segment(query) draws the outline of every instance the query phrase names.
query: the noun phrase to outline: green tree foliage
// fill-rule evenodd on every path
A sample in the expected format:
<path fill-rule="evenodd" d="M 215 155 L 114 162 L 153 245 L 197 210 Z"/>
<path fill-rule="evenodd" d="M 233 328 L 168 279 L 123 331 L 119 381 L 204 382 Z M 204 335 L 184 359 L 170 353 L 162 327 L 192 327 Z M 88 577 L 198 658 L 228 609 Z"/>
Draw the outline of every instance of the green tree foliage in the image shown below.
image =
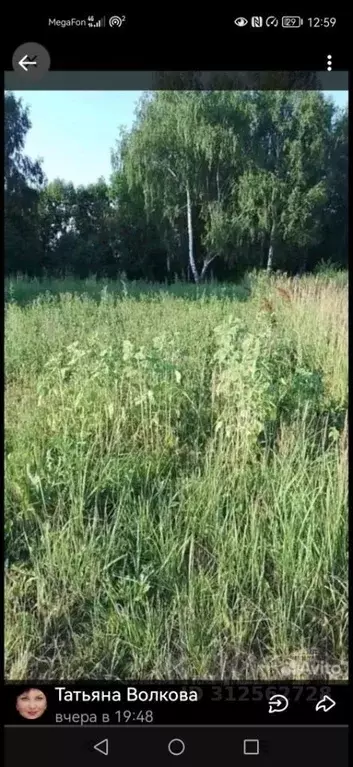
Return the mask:
<path fill-rule="evenodd" d="M 33 161 L 26 157 L 23 151 L 26 136 L 31 126 L 27 108 L 11 93 L 5 93 L 4 167 L 4 203 L 5 225 L 5 271 L 25 272 L 34 274 L 39 267 L 40 251 L 37 238 L 38 209 L 39 192 L 44 182 L 44 178 L 39 160 Z"/>
<path fill-rule="evenodd" d="M 111 199 L 111 190 L 102 178 L 95 184 L 75 188 L 73 184 L 58 179 L 46 186 L 40 196 L 39 206 L 40 240 L 45 255 L 43 265 L 47 271 L 62 274 L 73 272 L 83 277 L 92 273 L 101 274 L 116 273 L 116 267 L 114 251 L 115 235 L 115 219 Z"/>
<path fill-rule="evenodd" d="M 159 92 L 152 100 L 145 101 L 135 126 L 124 145 L 124 170 L 127 176 L 129 188 L 140 187 L 144 197 L 146 214 L 150 220 L 159 222 L 164 230 L 164 237 L 179 250 L 178 259 L 185 269 L 189 268 L 196 282 L 203 278 L 210 263 L 227 249 L 230 234 L 228 222 L 227 202 L 234 178 L 243 168 L 250 114 L 247 100 L 241 94 L 232 92 L 209 93 L 197 92 L 167 92 Z"/>
<path fill-rule="evenodd" d="M 242 238 L 247 237 L 252 245 L 261 240 L 268 270 L 275 266 L 285 269 L 291 249 L 299 249 L 303 258 L 309 245 L 316 242 L 320 232 L 320 212 L 326 203 L 328 196 L 327 172 L 329 144 L 333 110 L 332 105 L 323 98 L 321 94 L 312 92 L 295 93 L 279 92 L 260 92 L 254 95 L 254 122 L 252 130 L 253 154 L 249 169 L 238 179 L 238 201 L 240 232 Z"/>
<path fill-rule="evenodd" d="M 329 145 L 329 158 L 327 176 L 328 195 L 326 204 L 322 212 L 322 256 L 324 260 L 329 259 L 338 264 L 348 265 L 348 218 L 347 211 L 348 189 L 348 110 L 342 110 L 338 114 L 334 123 Z"/>
<path fill-rule="evenodd" d="M 132 130 L 121 132 L 112 156 L 112 174 L 109 184 L 102 179 L 85 187 L 58 180 L 44 185 L 40 165 L 24 156 L 24 140 L 30 125 L 27 109 L 10 93 L 5 96 L 5 202 L 6 272 L 41 273 L 114 276 L 125 273 L 128 278 L 155 280 L 192 279 L 198 282 L 211 274 L 220 279 L 232 279 L 250 268 L 282 269 L 291 273 L 313 269 L 321 260 L 347 265 L 348 110 L 340 111 L 318 91 L 199 90 L 196 83 L 194 90 L 146 92 L 138 106 Z"/>

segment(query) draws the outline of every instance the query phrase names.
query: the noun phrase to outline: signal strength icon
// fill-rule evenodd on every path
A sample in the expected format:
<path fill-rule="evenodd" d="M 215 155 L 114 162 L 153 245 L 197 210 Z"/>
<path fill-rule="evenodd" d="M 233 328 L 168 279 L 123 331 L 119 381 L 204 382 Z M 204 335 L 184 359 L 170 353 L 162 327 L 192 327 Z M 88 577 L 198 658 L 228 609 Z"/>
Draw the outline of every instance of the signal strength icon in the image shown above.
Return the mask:
<path fill-rule="evenodd" d="M 94 22 L 92 17 L 89 18 L 93 20 L 88 22 L 88 27 L 105 27 L 105 16 L 98 21 L 99 22 Z"/>

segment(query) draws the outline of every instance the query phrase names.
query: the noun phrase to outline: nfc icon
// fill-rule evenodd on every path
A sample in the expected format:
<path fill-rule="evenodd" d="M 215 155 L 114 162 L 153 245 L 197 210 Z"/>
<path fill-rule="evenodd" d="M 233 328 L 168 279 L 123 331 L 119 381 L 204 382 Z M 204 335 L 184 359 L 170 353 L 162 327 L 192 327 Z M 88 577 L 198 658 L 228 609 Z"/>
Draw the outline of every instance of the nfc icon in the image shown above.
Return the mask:
<path fill-rule="evenodd" d="M 262 27 L 263 23 L 263 18 L 260 16 L 255 16 L 251 17 L 251 26 L 254 27 Z"/>

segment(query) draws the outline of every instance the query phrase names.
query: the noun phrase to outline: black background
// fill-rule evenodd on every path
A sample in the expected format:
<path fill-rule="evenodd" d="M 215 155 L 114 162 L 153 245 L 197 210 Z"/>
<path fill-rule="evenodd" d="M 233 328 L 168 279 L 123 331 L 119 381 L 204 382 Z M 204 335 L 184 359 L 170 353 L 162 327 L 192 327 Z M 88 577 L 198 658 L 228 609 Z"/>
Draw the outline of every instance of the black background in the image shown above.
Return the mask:
<path fill-rule="evenodd" d="M 57 682 L 50 685 L 39 681 L 29 683 L 28 687 L 37 687 L 45 692 L 48 702 L 47 712 L 38 720 L 26 722 L 16 712 L 16 697 L 19 691 L 16 685 L 5 685 L 6 703 L 6 724 L 21 724 L 31 728 L 44 724 L 56 724 L 56 714 L 97 713 L 97 724 L 102 724 L 102 713 L 111 714 L 111 724 L 117 724 L 116 711 L 130 710 L 135 712 L 152 710 L 154 715 L 153 724 L 281 724 L 349 724 L 349 685 L 312 682 L 312 684 L 295 683 L 259 684 L 233 684 L 225 685 L 217 682 L 195 685 L 186 682 L 182 683 L 163 685 L 151 682 L 104 683 L 74 683 Z M 181 702 L 128 701 L 126 693 L 128 685 L 144 691 L 161 690 L 196 689 L 200 695 L 198 701 L 179 703 Z M 67 691 L 119 690 L 121 694 L 121 702 L 86 703 L 74 700 L 71 702 L 59 701 L 59 694 L 54 687 L 65 687 Z M 289 700 L 288 708 L 284 712 L 269 713 L 268 698 L 277 693 L 285 695 Z M 327 712 L 315 710 L 316 704 L 326 693 L 337 703 Z M 61 724 L 69 724 L 64 719 Z M 152 726 L 145 723 L 144 727 Z"/>
<path fill-rule="evenodd" d="M 10 728 L 6 731 L 5 746 L 5 767 L 22 767 L 25 763 L 37 767 L 70 767 L 98 765 L 116 767 L 126 764 L 130 767 L 178 765 L 178 767 L 201 767 L 249 765 L 248 755 L 243 756 L 243 741 L 245 739 L 259 739 L 259 755 L 249 763 L 259 767 L 310 767 L 315 763 L 320 767 L 348 767 L 347 730 L 333 728 L 303 729 L 279 727 L 263 729 L 229 728 L 212 729 L 180 728 L 124 729 L 90 728 L 66 728 L 64 732 L 58 728 L 49 727 L 36 730 Z M 168 743 L 178 737 L 185 745 L 185 752 L 176 759 L 168 751 Z M 108 739 L 108 756 L 94 750 L 94 745 L 101 743 L 103 739 Z"/>
<path fill-rule="evenodd" d="M 211 5 L 194 10 L 190 5 L 161 5 L 161 12 L 149 6 L 137 11 L 128 7 L 96 8 L 67 12 L 59 7 L 43 13 L 30 4 L 21 9 L 15 5 L 7 10 L 6 35 L 3 44 L 5 70 L 12 71 L 12 53 L 25 42 L 37 42 L 50 52 L 52 70 L 241 70 L 317 71 L 326 69 L 327 54 L 332 54 L 334 70 L 349 70 L 351 54 L 352 15 L 332 11 L 321 16 L 336 16 L 337 22 L 334 28 L 310 28 L 307 23 L 299 29 L 236 27 L 233 22 L 235 16 L 257 14 L 258 8 L 222 11 Z M 43 764 L 99 764 L 103 757 L 92 750 L 94 742 L 105 737 L 106 730 L 74 729 L 66 736 L 68 728 L 37 728 L 39 724 L 52 723 L 56 712 L 79 712 L 153 709 L 156 724 L 199 723 L 276 723 L 283 727 L 269 735 L 260 735 L 275 745 L 270 745 L 271 758 L 259 757 L 255 764 L 312 765 L 314 758 L 321 767 L 335 764 L 339 767 L 347 764 L 343 730 L 286 730 L 283 726 L 289 723 L 323 724 L 346 723 L 349 717 L 348 686 L 316 682 L 308 686 L 296 702 L 290 694 L 290 705 L 284 713 L 269 716 L 265 685 L 240 685 L 251 690 L 242 700 L 230 700 L 226 692 L 215 701 L 217 682 L 204 686 L 202 700 L 196 703 L 132 703 L 125 700 L 112 704 L 59 704 L 54 686 L 30 681 L 29 686 L 39 686 L 48 696 L 48 711 L 39 722 L 20 722 L 15 710 L 16 689 L 12 684 L 5 687 L 6 724 L 22 724 L 21 730 L 10 728 L 7 733 L 6 767 L 16 767 L 28 760 L 39 767 Z M 144 724 L 143 731 L 159 740 L 152 754 L 140 740 L 144 759 L 135 762 L 131 757 L 131 742 L 138 743 L 140 730 L 120 730 L 133 738 L 128 741 L 129 764 L 148 762 L 159 764 L 175 763 L 166 750 L 167 732 Z M 48 18 L 86 17 L 91 14 L 98 20 L 102 16 L 125 15 L 127 19 L 120 29 L 61 28 L 48 26 Z M 212 735 L 219 758 L 225 748 L 227 765 L 242 763 L 239 744 L 224 743 L 231 731 L 221 731 L 221 736 Z M 319 698 L 321 687 L 329 687 L 337 705 L 327 713 L 315 712 L 315 704 Z M 201 756 L 200 745 L 191 757 L 179 757 L 178 765 L 211 763 Z M 72 689 L 102 689 L 106 686 L 96 682 L 89 685 L 71 685 Z M 120 743 L 118 754 L 113 755 L 111 763 L 118 764 L 125 752 Z M 188 737 L 195 742 L 205 730 L 195 731 Z M 255 700 L 252 690 L 261 688 L 262 698 Z M 316 16 L 319 12 L 308 9 L 303 17 Z M 286 683 L 280 683 L 277 691 L 283 694 Z M 170 737 L 178 737 L 178 729 L 172 728 Z M 259 737 L 254 731 L 246 733 L 246 737 Z M 276 685 L 269 683 L 268 687 L 274 695 Z M 211 750 L 203 735 L 204 748 Z M 70 738 L 76 738 L 76 745 L 70 745 Z M 158 684 L 151 684 L 150 689 L 158 690 Z M 110 689 L 122 689 L 118 683 Z M 111 728 L 109 733 L 117 733 L 117 728 Z M 342 744 L 342 754 L 337 753 Z M 109 764 L 109 758 L 101 764 Z"/>
<path fill-rule="evenodd" d="M 318 14 L 309 10 L 302 14 L 305 24 L 299 29 L 266 28 L 238 27 L 234 24 L 234 18 L 241 13 L 237 6 L 231 11 L 219 11 L 211 5 L 207 11 L 204 5 L 195 10 L 191 4 L 184 6 L 179 5 L 160 5 L 160 11 L 148 5 L 139 11 L 121 7 L 111 10 L 103 6 L 85 11 L 70 11 L 50 9 L 50 13 L 40 11 L 31 4 L 22 9 L 9 10 L 9 19 L 6 24 L 5 51 L 5 70 L 12 71 L 12 56 L 17 47 L 27 42 L 36 42 L 47 48 L 51 55 L 51 70 L 150 70 L 282 70 L 326 70 L 326 54 L 332 54 L 334 70 L 347 70 L 349 66 L 350 37 L 352 32 L 351 15 L 333 11 L 329 14 L 322 13 L 321 17 L 336 16 L 337 22 L 334 28 L 309 28 L 307 18 Z M 120 28 L 61 28 L 48 26 L 48 18 L 86 18 L 91 13 L 97 20 L 104 15 L 126 15 L 126 20 Z M 258 11 L 256 7 L 245 12 L 247 18 Z"/>

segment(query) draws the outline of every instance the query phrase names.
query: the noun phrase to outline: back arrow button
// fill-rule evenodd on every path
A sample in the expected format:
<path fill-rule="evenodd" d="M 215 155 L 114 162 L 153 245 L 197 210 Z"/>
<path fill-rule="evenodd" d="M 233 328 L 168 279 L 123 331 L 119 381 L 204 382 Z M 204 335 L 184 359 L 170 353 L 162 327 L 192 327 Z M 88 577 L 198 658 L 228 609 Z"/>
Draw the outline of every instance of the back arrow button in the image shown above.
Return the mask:
<path fill-rule="evenodd" d="M 16 50 L 13 55 L 12 60 L 13 69 L 21 78 L 20 83 L 28 83 L 40 80 L 48 71 L 50 67 L 50 57 L 48 51 L 40 44 L 33 42 L 21 44 Z"/>
<path fill-rule="evenodd" d="M 27 72 L 29 66 L 37 66 L 37 61 L 35 60 L 38 56 L 34 56 L 32 61 L 29 59 L 27 53 L 26 55 L 22 57 L 20 61 L 18 62 L 21 67 L 23 68 L 25 72 Z"/>
<path fill-rule="evenodd" d="M 94 745 L 94 750 L 95 750 L 102 754 L 107 756 L 109 751 L 109 744 L 108 739 L 105 739 Z"/>

